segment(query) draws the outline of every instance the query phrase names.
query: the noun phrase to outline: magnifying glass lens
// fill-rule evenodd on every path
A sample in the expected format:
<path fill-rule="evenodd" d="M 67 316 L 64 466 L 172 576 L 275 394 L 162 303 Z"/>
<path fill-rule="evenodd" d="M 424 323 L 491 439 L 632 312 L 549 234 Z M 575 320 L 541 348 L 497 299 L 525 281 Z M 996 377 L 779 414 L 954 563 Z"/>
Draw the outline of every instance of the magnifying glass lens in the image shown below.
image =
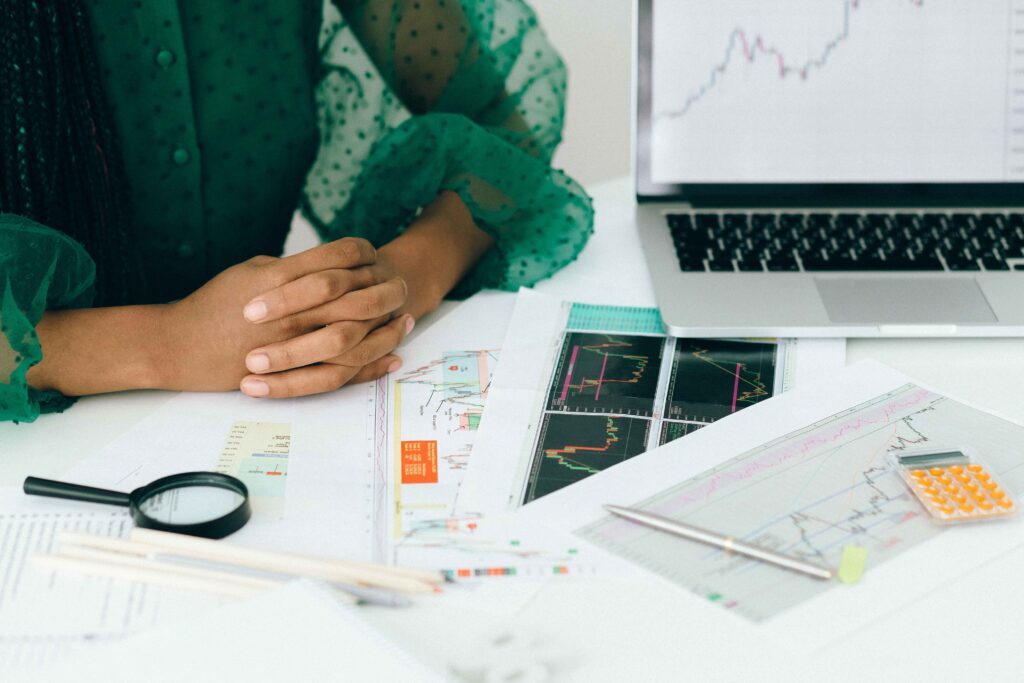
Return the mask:
<path fill-rule="evenodd" d="M 246 500 L 239 492 L 221 487 L 201 484 L 184 484 L 156 492 L 139 502 L 138 508 L 146 517 L 164 524 L 179 525 L 197 524 L 212 521 L 226 516 L 239 507 Z"/>

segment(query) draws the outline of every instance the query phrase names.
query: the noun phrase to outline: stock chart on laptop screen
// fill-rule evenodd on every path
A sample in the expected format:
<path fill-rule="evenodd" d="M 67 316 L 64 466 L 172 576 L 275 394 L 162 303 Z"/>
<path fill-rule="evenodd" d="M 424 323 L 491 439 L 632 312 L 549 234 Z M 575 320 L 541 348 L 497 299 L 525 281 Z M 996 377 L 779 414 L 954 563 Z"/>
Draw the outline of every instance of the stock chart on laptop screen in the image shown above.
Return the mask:
<path fill-rule="evenodd" d="M 1024 182 L 1024 0 L 658 0 L 654 3 L 652 28 L 651 173 L 653 181 L 666 183 L 937 182 Z"/>

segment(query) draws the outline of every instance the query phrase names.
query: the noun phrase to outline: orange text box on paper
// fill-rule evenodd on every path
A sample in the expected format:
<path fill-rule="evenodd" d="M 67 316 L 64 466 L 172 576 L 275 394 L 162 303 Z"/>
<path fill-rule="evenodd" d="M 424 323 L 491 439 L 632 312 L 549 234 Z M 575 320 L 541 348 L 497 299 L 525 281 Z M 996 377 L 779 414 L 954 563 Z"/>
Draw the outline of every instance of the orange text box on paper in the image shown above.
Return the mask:
<path fill-rule="evenodd" d="M 401 484 L 426 484 L 438 482 L 437 451 L 437 441 L 433 440 L 401 441 Z"/>

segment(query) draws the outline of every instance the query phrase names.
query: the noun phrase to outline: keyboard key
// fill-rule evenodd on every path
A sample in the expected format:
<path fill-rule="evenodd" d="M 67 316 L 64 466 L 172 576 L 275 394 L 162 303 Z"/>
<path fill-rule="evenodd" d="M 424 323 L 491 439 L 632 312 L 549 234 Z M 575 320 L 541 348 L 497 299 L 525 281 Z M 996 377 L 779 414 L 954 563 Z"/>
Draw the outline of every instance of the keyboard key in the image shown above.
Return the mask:
<path fill-rule="evenodd" d="M 738 269 L 743 272 L 760 272 L 764 270 L 763 264 L 759 258 L 748 258 L 741 260 L 737 260 Z"/>

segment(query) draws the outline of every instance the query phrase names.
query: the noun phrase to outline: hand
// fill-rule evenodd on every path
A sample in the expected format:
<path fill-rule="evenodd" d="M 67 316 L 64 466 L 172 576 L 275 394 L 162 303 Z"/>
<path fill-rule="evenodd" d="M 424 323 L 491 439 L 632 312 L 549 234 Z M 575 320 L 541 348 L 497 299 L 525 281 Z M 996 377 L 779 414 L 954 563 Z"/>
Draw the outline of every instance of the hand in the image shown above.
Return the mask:
<path fill-rule="evenodd" d="M 376 253 L 366 241 L 346 238 L 286 258 L 256 257 L 222 272 L 193 294 L 169 306 L 165 323 L 171 350 L 162 384 L 165 388 L 195 390 L 227 390 L 236 388 L 249 373 L 244 361 L 253 348 L 280 350 L 287 341 L 300 343 L 287 349 L 295 369 L 276 376 L 261 376 L 269 390 L 261 395 L 287 396 L 331 390 L 353 379 L 368 378 L 374 371 L 381 375 L 398 358 L 374 353 L 382 339 L 399 331 L 404 338 L 406 319 L 384 324 L 405 299 L 405 284 L 398 278 L 382 279 L 390 274 L 383 268 L 370 269 L 376 262 Z M 366 360 L 372 367 L 359 376 L 360 367 L 348 372 L 348 366 L 332 368 L 308 364 L 342 356 L 351 350 L 354 356 L 344 360 Z M 366 337 L 375 343 L 357 351 L 352 348 Z M 341 334 L 328 333 L 341 320 Z"/>
<path fill-rule="evenodd" d="M 414 326 L 412 315 L 395 313 L 406 301 L 407 285 L 387 260 L 381 257 L 366 240 L 348 238 L 281 260 L 297 272 L 312 270 L 308 274 L 286 282 L 255 297 L 244 308 L 245 318 L 261 326 L 288 319 L 310 324 L 296 336 L 252 349 L 246 356 L 246 366 L 251 373 L 240 382 L 242 392 L 254 397 L 290 397 L 331 391 L 347 383 L 371 380 L 398 369 L 402 363 L 392 353 Z M 360 263 L 357 267 L 319 268 L 337 263 Z M 339 261 L 335 252 L 343 248 L 353 252 Z"/>

